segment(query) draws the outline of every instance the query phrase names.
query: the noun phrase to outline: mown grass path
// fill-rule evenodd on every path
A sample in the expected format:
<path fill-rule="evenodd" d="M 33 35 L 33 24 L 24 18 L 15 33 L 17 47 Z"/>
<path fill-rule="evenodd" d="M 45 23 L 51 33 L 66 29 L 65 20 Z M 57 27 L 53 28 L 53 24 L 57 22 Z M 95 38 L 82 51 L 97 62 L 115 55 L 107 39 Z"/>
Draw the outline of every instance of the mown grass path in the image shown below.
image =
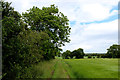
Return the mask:
<path fill-rule="evenodd" d="M 55 70 L 52 71 L 55 73 L 52 73 L 52 78 L 67 78 L 69 80 L 70 77 L 66 70 L 64 69 L 63 64 L 61 59 L 60 58 L 55 66 Z"/>

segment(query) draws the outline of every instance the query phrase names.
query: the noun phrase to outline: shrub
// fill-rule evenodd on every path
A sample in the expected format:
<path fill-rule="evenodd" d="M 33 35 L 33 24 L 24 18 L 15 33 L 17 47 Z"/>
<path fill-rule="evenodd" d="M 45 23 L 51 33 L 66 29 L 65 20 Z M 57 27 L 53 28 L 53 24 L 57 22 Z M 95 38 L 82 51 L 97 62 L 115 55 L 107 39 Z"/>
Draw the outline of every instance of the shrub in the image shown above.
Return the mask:
<path fill-rule="evenodd" d="M 88 55 L 88 58 L 92 58 L 92 56 L 90 55 Z"/>

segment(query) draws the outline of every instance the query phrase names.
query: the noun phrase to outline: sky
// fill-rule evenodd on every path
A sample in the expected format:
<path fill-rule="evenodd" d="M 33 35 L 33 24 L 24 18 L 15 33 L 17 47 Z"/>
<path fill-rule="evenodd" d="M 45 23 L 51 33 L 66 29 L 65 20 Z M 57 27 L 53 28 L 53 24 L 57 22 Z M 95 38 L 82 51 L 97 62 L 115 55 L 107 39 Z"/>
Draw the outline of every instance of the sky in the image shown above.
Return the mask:
<path fill-rule="evenodd" d="M 119 0 L 6 0 L 4 1 L 12 2 L 12 6 L 14 7 L 16 11 L 20 12 L 22 15 L 22 12 L 25 12 L 34 6 L 36 6 L 40 8 L 41 9 L 44 5 L 44 7 L 48 7 L 53 4 L 55 4 L 55 6 L 58 6 L 59 11 L 63 13 L 69 20 L 69 25 L 71 28 L 70 39 L 71 39 L 70 43 L 65 43 L 65 46 L 62 47 L 63 51 L 69 50 L 72 51 L 79 48 L 83 48 L 85 53 L 106 53 L 108 48 L 112 45 L 114 44 L 118 44 L 118 4 Z"/>

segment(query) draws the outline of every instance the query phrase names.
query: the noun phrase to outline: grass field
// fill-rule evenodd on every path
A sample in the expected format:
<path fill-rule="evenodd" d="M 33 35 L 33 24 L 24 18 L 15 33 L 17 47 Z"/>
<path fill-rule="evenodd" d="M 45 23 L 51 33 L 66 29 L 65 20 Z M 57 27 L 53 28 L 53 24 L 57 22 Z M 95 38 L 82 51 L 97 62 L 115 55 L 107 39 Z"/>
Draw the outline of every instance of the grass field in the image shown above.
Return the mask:
<path fill-rule="evenodd" d="M 116 59 L 75 59 L 69 60 L 71 59 L 65 59 L 67 60 L 63 60 L 65 66 L 66 63 L 66 66 L 65 67 L 68 72 L 68 74 L 69 74 L 71 78 L 118 78 L 118 60 Z"/>
<path fill-rule="evenodd" d="M 38 65 L 32 66 L 34 67 L 34 71 L 33 69 L 32 72 L 35 76 L 33 77 L 38 78 L 118 78 L 118 59 L 63 59 L 57 58 L 57 59 L 49 61 L 50 62 L 45 61 L 47 62 L 39 63 Z"/>

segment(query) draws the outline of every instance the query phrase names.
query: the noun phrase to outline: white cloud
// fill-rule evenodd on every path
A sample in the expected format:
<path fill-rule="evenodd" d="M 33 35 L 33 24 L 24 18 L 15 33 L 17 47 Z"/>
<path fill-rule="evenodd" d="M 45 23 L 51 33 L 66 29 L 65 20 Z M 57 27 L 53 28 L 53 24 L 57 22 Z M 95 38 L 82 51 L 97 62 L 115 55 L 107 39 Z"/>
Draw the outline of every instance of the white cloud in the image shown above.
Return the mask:
<path fill-rule="evenodd" d="M 116 20 L 111 22 L 105 23 L 98 23 L 100 24 L 96 23 L 90 24 L 88 26 L 84 31 L 84 33 L 81 33 L 84 35 L 85 32 L 88 32 L 90 34 L 88 35 L 93 35 L 106 34 L 110 33 L 115 32 L 118 30 L 118 21 Z"/>
<path fill-rule="evenodd" d="M 62 13 L 63 12 L 67 17 L 68 15 L 68 19 L 71 21 L 75 20 L 76 21 L 82 22 L 83 21 L 87 22 L 90 21 L 99 20 L 106 19 L 104 18 L 111 16 L 109 15 L 113 15 L 111 14 L 113 13 L 109 14 L 110 9 L 114 6 L 118 4 L 118 0 L 102 0 L 104 1 L 98 0 L 7 0 L 5 1 L 13 2 L 13 6 L 15 6 L 15 9 L 19 11 L 20 13 L 24 12 L 29 9 L 33 7 L 31 6 L 39 6 L 37 7 L 42 8 L 44 6 L 48 7 L 49 6 L 52 4 L 56 4 Z"/>
<path fill-rule="evenodd" d="M 75 1 L 71 0 L 73 1 L 69 0 L 71 1 L 66 1 L 60 2 L 58 6 L 59 6 L 60 10 L 66 15 L 67 15 L 69 20 L 72 21 L 87 22 L 98 20 L 96 21 L 101 20 L 102 20 L 114 14 L 112 13 L 114 12 L 110 13 L 108 12 L 114 7 L 112 6 L 117 6 L 118 2 L 118 0 L 113 0 L 115 1 L 111 0 L 103 0 L 105 1 L 97 0 L 89 0 L 91 1 L 87 0 L 73 0 Z"/>
<path fill-rule="evenodd" d="M 89 19 L 93 19 L 94 17 L 94 20 L 100 20 L 104 19 L 110 15 L 108 15 L 109 13 L 109 8 L 106 7 L 100 4 L 96 4 L 92 3 L 94 4 L 87 4 L 82 6 L 82 11 L 86 14 L 84 15 L 88 15 L 87 19 L 88 18 Z"/>
<path fill-rule="evenodd" d="M 95 23 L 87 25 L 84 25 L 84 26 L 77 23 L 71 28 L 73 28 L 75 29 L 72 29 L 71 36 L 70 35 L 71 41 L 71 42 L 67 44 L 65 45 L 67 46 L 61 47 L 65 50 L 64 51 L 68 49 L 69 50 L 73 51 L 75 49 L 82 48 L 86 51 L 84 52 L 105 52 L 107 48 L 113 44 L 117 44 L 118 42 L 118 22 L 116 19 L 115 21 L 104 23 Z"/>

